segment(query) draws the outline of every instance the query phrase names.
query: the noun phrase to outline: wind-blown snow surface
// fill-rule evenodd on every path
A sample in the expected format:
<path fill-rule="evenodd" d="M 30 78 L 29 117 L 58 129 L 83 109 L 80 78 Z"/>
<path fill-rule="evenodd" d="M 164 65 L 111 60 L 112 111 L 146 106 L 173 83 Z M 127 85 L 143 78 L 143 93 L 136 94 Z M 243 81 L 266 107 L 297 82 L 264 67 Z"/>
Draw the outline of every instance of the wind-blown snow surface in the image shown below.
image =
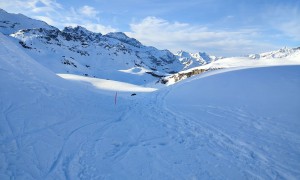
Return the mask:
<path fill-rule="evenodd" d="M 289 66 L 247 69 L 216 74 L 204 74 L 152 93 L 139 93 L 132 97 L 128 94 L 122 94 L 114 106 L 114 92 L 110 95 L 99 90 L 60 78 L 37 63 L 16 46 L 6 37 L 0 34 L 0 143 L 0 179 L 247 179 L 300 179 L 300 134 L 299 130 L 300 80 L 300 66 Z"/>

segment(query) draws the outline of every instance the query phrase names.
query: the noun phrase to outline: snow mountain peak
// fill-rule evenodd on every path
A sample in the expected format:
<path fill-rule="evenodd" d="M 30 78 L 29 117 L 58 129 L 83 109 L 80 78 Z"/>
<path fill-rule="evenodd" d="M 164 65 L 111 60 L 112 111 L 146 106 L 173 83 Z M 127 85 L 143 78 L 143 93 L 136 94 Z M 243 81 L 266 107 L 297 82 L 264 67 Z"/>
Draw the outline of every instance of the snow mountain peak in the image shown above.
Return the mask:
<path fill-rule="evenodd" d="M 10 26 L 2 27 L 1 31 L 16 39 L 19 44 L 33 59 L 37 59 L 40 63 L 56 73 L 67 73 L 108 79 L 124 81 L 124 78 L 129 76 L 128 74 L 134 74 L 142 68 L 144 73 L 143 77 L 130 75 L 129 80 L 131 83 L 144 84 L 157 81 L 161 77 L 169 74 L 178 72 L 183 69 L 183 65 L 176 56 L 167 50 L 159 50 L 154 47 L 145 46 L 135 39 L 128 37 L 125 33 L 119 32 L 114 32 L 104 35 L 90 31 L 85 28 L 80 26 L 72 27 L 66 27 L 62 30 L 48 25 L 40 21 L 14 14 L 6 13 L 6 15 L 1 17 L 0 21 L 5 24 L 9 21 L 12 24 L 17 23 L 19 28 L 14 28 Z"/>
<path fill-rule="evenodd" d="M 159 50 L 154 47 L 144 45 L 136 39 L 129 37 L 124 32 L 112 32 L 104 35 L 100 33 L 92 32 L 81 26 L 66 27 L 62 30 L 49 25 L 45 22 L 33 19 L 20 14 L 12 14 L 2 10 L 0 12 L 0 32 L 6 35 L 13 37 L 20 47 L 23 47 L 26 52 L 40 63 L 56 73 L 71 73 L 73 74 L 124 81 L 123 80 L 133 83 L 146 85 L 150 82 L 160 81 L 163 77 L 178 73 L 182 71 L 200 67 L 200 71 L 196 70 L 195 73 L 188 72 L 189 76 L 201 72 L 204 67 L 212 66 L 223 67 L 228 58 L 212 56 L 205 52 L 190 53 L 182 50 L 174 54 L 167 50 Z M 248 55 L 248 60 L 255 59 L 269 59 L 296 56 L 300 54 L 300 48 L 288 48 L 286 47 L 278 50 L 265 53 Z M 127 74 L 131 74 L 129 79 Z M 218 63 L 222 60 L 222 63 Z M 127 73 L 125 77 L 124 73 Z"/>
<path fill-rule="evenodd" d="M 62 32 L 73 34 L 81 35 L 86 36 L 88 36 L 92 34 L 97 34 L 93 32 L 92 32 L 81 26 L 77 26 L 73 27 L 71 26 L 67 26 L 69 27 L 65 27 Z M 100 35 L 102 34 L 100 33 L 96 33 Z"/>
<path fill-rule="evenodd" d="M 32 29 L 36 28 L 53 29 L 57 29 L 54 27 L 49 25 L 45 22 L 38 20 L 33 19 L 26 16 L 22 14 L 15 14 L 9 13 L 4 10 L 0 8 L 0 32 L 4 33 L 2 34 L 8 35 L 16 32 L 23 29 Z"/>
<path fill-rule="evenodd" d="M 113 38 L 125 43 L 129 44 L 136 47 L 142 47 L 143 45 L 137 40 L 133 38 L 128 37 L 125 33 L 121 32 L 113 32 L 106 34 L 105 37 Z"/>
<path fill-rule="evenodd" d="M 300 47 L 296 48 L 289 48 L 285 46 L 286 47 L 281 48 L 278 50 L 266 52 L 258 54 L 251 54 L 246 56 L 249 57 L 253 59 L 268 59 L 279 58 L 283 58 L 293 56 L 300 54 Z"/>
<path fill-rule="evenodd" d="M 221 57 L 219 58 L 215 56 L 212 56 L 204 52 L 191 53 L 181 50 L 175 54 L 178 58 L 185 66 L 184 70 L 185 69 L 189 69 L 195 67 L 201 66 L 212 62 L 217 60 L 221 58 Z"/>

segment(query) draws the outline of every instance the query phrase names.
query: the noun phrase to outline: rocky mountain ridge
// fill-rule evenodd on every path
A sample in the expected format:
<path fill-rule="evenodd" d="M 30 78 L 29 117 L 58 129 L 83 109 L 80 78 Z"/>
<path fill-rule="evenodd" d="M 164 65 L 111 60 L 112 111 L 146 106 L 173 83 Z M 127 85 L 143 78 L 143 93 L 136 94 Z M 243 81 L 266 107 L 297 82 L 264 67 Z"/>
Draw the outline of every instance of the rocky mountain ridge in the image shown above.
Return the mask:
<path fill-rule="evenodd" d="M 125 71 L 133 76 L 139 74 L 134 78 L 137 79 L 142 75 L 135 72 L 144 72 L 143 77 L 136 83 L 141 84 L 151 82 L 163 76 L 181 71 L 184 66 L 173 53 L 167 50 L 159 50 L 154 47 L 149 46 L 145 46 L 135 39 L 129 37 L 125 34 L 121 32 L 114 32 L 104 35 L 100 33 L 92 32 L 83 27 L 66 27 L 62 30 L 58 29 L 40 21 L 28 18 L 23 15 L 7 13 L 2 9 L 0 22 L 10 22 L 11 25 L 15 19 L 24 19 L 18 21 L 19 25 L 13 28 L 8 25 L 4 27 L 5 23 L 0 31 L 4 34 L 9 35 L 15 39 L 33 59 L 35 59 L 40 63 L 56 73 L 69 73 L 107 79 L 122 80 Z"/>
<path fill-rule="evenodd" d="M 180 51 L 174 54 L 167 50 L 159 50 L 154 47 L 144 45 L 137 40 L 129 37 L 124 33 L 120 32 L 115 32 L 104 34 L 92 32 L 81 26 L 71 27 L 66 27 L 62 30 L 49 25 L 45 22 L 29 18 L 21 14 L 12 14 L 0 9 L 0 32 L 8 36 L 13 37 L 13 41 L 23 48 L 26 53 L 43 65 L 55 73 L 62 73 L 73 74 L 128 82 L 141 85 L 145 85 L 155 82 L 168 82 L 172 78 L 175 82 L 206 71 L 217 69 L 226 68 L 227 66 L 221 65 L 215 66 L 221 62 L 226 62 L 228 58 L 212 56 L 204 52 L 192 53 L 184 51 Z M 251 54 L 246 56 L 246 61 L 285 58 L 295 55 L 300 54 L 300 48 L 283 48 L 279 50 L 258 54 Z"/>

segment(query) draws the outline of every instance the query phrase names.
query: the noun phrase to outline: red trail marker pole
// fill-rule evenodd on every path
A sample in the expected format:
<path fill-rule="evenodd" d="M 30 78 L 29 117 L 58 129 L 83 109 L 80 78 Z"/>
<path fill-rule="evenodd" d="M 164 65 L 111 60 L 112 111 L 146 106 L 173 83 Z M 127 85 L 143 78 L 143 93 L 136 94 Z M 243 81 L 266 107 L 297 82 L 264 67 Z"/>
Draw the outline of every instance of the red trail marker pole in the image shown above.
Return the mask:
<path fill-rule="evenodd" d="M 117 93 L 116 91 L 115 98 L 115 106 L 117 103 Z"/>

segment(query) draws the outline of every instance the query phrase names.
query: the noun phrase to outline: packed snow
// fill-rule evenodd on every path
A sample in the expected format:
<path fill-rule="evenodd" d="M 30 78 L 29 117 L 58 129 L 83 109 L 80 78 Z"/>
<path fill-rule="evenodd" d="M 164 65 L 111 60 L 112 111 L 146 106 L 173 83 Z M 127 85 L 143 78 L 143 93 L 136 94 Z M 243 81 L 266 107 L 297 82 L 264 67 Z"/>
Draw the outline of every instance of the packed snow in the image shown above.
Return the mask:
<path fill-rule="evenodd" d="M 129 94 L 121 94 L 115 102 L 115 91 L 119 87 L 111 85 L 114 91 L 108 91 L 85 84 L 102 80 L 70 75 L 59 75 L 65 78 L 70 78 L 86 82 L 81 83 L 61 78 L 35 61 L 25 53 L 7 37 L 0 34 L 0 119 L 0 179 L 300 179 L 300 120 L 300 65 L 240 69 L 227 69 L 204 73 L 171 86 L 165 87 L 151 93 L 137 93 L 136 97 Z"/>

